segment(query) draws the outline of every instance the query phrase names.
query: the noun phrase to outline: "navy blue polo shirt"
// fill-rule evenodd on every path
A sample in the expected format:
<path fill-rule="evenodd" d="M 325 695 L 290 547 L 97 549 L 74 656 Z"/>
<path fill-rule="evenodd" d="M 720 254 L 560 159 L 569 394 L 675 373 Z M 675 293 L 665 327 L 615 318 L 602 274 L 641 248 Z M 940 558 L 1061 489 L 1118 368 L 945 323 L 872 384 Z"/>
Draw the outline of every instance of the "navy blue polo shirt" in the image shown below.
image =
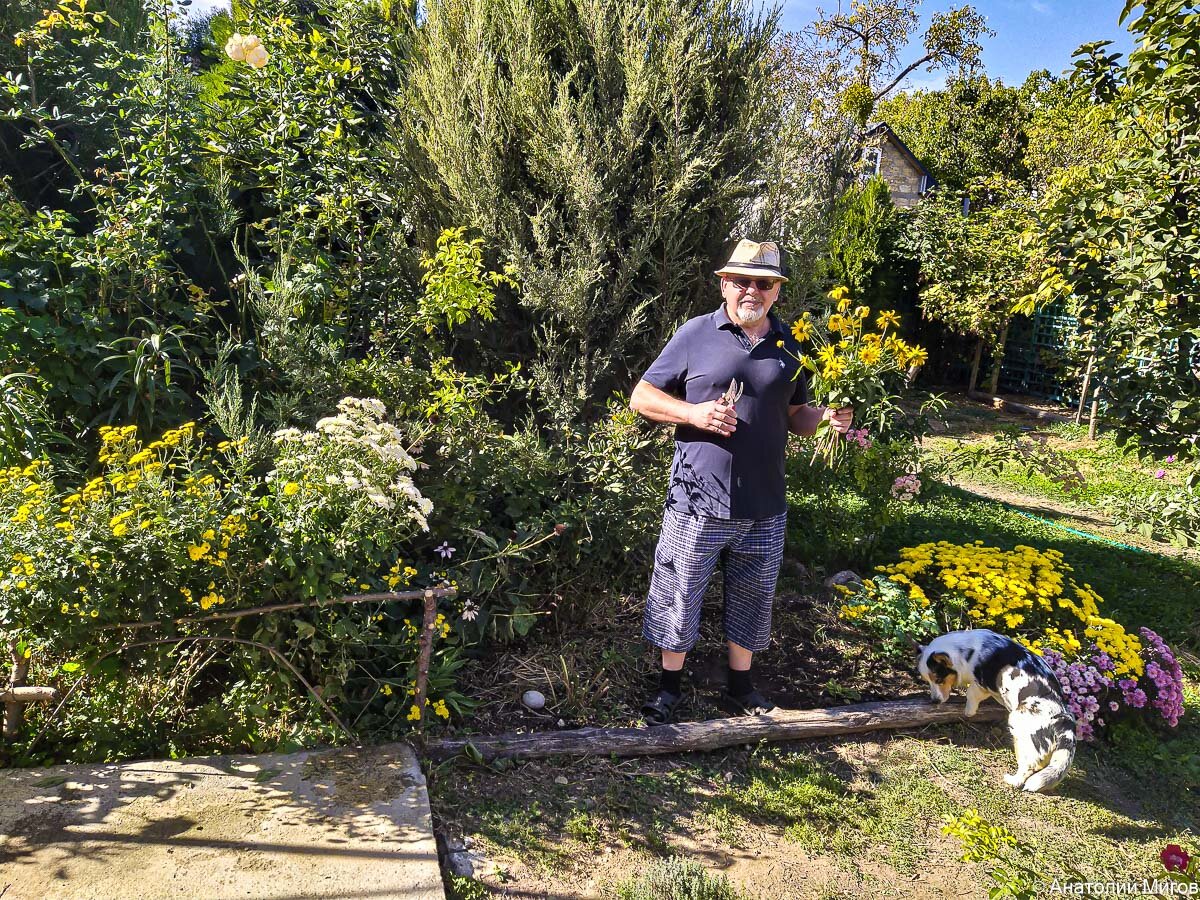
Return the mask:
<path fill-rule="evenodd" d="M 754 346 L 742 328 L 730 321 L 723 304 L 713 312 L 685 322 L 643 376 L 644 381 L 692 404 L 718 399 L 735 378 L 745 389 L 736 405 L 737 429 L 732 435 L 721 436 L 686 425 L 676 425 L 674 455 L 667 506 L 678 511 L 727 519 L 764 519 L 786 512 L 785 465 L 789 407 L 808 403 L 807 378 L 796 359 L 777 345 L 780 340 L 798 357 L 801 348 L 772 312 L 768 314 L 771 331 Z"/>

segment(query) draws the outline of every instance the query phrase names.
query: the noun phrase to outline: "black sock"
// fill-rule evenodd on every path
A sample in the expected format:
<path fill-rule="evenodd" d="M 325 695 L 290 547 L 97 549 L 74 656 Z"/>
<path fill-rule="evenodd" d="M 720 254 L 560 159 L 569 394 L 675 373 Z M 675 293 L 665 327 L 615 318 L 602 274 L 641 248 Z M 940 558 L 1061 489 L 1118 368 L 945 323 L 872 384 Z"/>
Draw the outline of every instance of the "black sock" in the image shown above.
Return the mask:
<path fill-rule="evenodd" d="M 731 668 L 728 671 L 728 691 L 731 695 L 738 696 L 743 696 L 750 693 L 753 689 L 752 677 L 750 669 L 744 670 L 735 670 Z"/>
<path fill-rule="evenodd" d="M 681 683 L 683 670 L 668 670 L 664 668 L 661 672 L 660 684 L 660 688 L 668 691 L 676 695 L 681 695 Z"/>

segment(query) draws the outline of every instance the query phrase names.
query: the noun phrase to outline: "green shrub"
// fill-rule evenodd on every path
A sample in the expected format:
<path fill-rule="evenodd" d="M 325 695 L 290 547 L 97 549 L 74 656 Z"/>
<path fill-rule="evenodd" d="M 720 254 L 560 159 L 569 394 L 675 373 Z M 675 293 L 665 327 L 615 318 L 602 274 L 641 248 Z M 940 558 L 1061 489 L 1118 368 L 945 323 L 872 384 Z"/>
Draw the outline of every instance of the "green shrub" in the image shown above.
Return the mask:
<path fill-rule="evenodd" d="M 1044 862 L 1030 844 L 1019 840 L 1004 825 L 994 825 L 982 818 L 976 810 L 970 809 L 956 816 L 945 816 L 942 830 L 944 834 L 958 838 L 963 848 L 962 861 L 983 863 L 993 884 L 988 896 L 994 900 L 1033 900 L 1049 880 Z M 1080 881 L 1086 880 L 1077 872 L 1072 872 L 1073 876 Z"/>
<path fill-rule="evenodd" d="M 255 641 L 225 659 L 227 680 L 272 687 L 277 698 L 293 697 L 297 689 L 268 648 L 291 659 L 327 702 L 354 711 L 363 728 L 398 728 L 414 717 L 411 701 L 421 611 L 396 603 L 320 608 L 321 602 L 341 595 L 402 588 L 448 580 L 448 573 L 429 564 L 423 528 L 432 506 L 411 479 L 417 463 L 406 452 L 402 431 L 384 421 L 381 402 L 347 399 L 313 430 L 278 432 L 274 468 L 265 473 L 248 465 L 239 442 L 207 447 L 191 422 L 143 446 L 133 426 L 104 430 L 98 476 L 63 490 L 57 487 L 45 462 L 0 472 L 0 630 L 52 675 L 59 662 L 63 678 L 120 646 L 120 632 L 105 629 L 125 622 L 168 622 L 208 612 L 283 601 L 308 603 L 310 608 L 235 622 L 232 632 L 215 627 L 216 635 Z M 442 717 L 467 707 L 453 689 L 453 672 L 460 664 L 449 616 L 456 620 L 459 606 L 448 602 L 437 622 L 434 665 L 430 675 L 431 709 Z M 200 626 L 181 626 L 179 641 L 215 633 Z"/>
<path fill-rule="evenodd" d="M 614 887 L 611 895 L 618 900 L 737 900 L 741 896 L 724 875 L 711 875 L 697 862 L 676 857 L 654 862 L 643 874 L 625 880 Z"/>
<path fill-rule="evenodd" d="M 407 139 L 421 151 L 414 167 L 420 191 L 413 219 L 426 244 L 449 223 L 464 224 L 481 233 L 487 247 L 510 263 L 521 291 L 498 291 L 494 327 L 472 331 L 471 365 L 517 357 L 528 361 L 537 420 L 555 434 L 578 429 L 595 420 L 612 391 L 626 391 L 682 319 L 716 305 L 710 269 L 736 223 L 740 204 L 752 196 L 777 102 L 769 93 L 775 16 L 744 0 L 701 0 L 682 9 L 670 0 L 602 0 L 594 3 L 515 0 L 501 9 L 468 0 L 435 0 L 422 5 L 423 21 L 415 38 L 404 125 Z"/>
<path fill-rule="evenodd" d="M 1178 548 L 1200 546 L 1200 476 L 1194 474 L 1186 485 L 1166 487 L 1158 490 L 1141 491 L 1120 497 L 1109 498 L 1104 506 L 1113 517 L 1118 532 L 1135 532 L 1148 539 L 1165 539 Z"/>
<path fill-rule="evenodd" d="M 914 487 L 921 490 L 919 448 L 910 437 L 873 441 L 863 431 L 861 441 L 845 440 L 846 448 L 838 465 L 830 466 L 816 456 L 810 439 L 798 440 L 788 459 L 789 552 L 808 562 L 835 567 L 859 567 L 872 563 L 886 534 L 904 518 L 913 498 L 898 487 L 897 478 L 915 477 Z"/>

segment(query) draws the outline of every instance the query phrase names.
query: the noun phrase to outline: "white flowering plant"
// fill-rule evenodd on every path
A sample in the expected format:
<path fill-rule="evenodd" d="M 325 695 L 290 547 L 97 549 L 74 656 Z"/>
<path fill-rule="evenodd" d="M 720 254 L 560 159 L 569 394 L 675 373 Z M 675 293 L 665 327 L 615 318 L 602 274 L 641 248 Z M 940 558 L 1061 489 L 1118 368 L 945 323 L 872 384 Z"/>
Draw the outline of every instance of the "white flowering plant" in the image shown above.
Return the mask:
<path fill-rule="evenodd" d="M 419 531 L 427 531 L 432 504 L 416 486 L 411 476 L 418 466 L 407 449 L 403 431 L 384 420 L 387 408 L 378 400 L 346 398 L 339 402 L 337 415 L 319 420 L 313 430 L 284 429 L 274 434 L 277 452 L 274 470 L 267 476 L 279 543 L 271 561 L 287 581 L 298 581 L 311 596 L 324 597 L 338 592 L 350 572 L 371 573 L 396 561 L 404 544 Z"/>

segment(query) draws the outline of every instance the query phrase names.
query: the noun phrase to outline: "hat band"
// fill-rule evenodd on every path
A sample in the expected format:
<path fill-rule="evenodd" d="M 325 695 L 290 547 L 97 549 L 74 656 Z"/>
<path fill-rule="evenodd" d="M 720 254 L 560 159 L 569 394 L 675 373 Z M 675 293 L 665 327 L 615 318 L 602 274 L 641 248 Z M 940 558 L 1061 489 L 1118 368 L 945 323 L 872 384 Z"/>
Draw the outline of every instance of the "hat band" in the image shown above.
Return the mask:
<path fill-rule="evenodd" d="M 781 274 L 781 268 L 777 265 L 748 262 L 734 262 L 730 261 L 722 270 L 718 270 L 718 273 L 735 268 L 744 269 L 752 269 L 757 271 L 772 272 L 777 274 Z"/>

